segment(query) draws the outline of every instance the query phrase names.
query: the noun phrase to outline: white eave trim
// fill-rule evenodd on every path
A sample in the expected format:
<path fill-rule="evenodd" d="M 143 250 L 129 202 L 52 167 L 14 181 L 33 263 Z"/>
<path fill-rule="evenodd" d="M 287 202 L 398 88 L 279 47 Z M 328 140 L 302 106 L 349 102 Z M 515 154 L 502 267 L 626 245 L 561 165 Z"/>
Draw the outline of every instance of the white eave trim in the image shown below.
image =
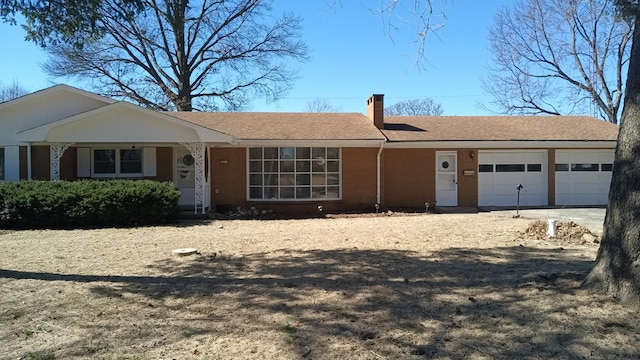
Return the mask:
<path fill-rule="evenodd" d="M 220 147 L 248 147 L 252 146 L 269 147 L 285 146 L 298 147 L 313 147 L 315 146 L 322 147 L 380 147 L 380 145 L 385 143 L 385 141 L 381 139 L 355 140 L 338 140 L 334 139 L 318 140 L 289 140 L 283 139 L 281 140 L 238 140 L 229 145 L 223 145 Z"/>
<path fill-rule="evenodd" d="M 580 149 L 615 148 L 617 141 L 414 141 L 410 142 L 386 142 L 385 148 L 395 149 L 410 148 L 428 148 L 443 149 L 466 148 L 491 149 L 538 149 L 557 148 Z"/>
<path fill-rule="evenodd" d="M 87 91 L 64 84 L 58 84 L 53 86 L 33 92 L 5 102 L 0 103 L 0 108 L 16 105 L 24 102 L 51 94 L 56 92 L 67 91 L 80 96 L 108 104 L 112 104 L 118 101 L 101 95 L 100 95 Z"/>

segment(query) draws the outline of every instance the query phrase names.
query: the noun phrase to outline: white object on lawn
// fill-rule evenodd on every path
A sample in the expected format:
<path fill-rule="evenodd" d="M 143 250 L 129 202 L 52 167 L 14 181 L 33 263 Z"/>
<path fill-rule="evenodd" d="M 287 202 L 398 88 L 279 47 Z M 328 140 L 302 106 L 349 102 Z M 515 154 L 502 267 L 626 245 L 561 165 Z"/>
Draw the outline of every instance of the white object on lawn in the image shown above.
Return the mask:
<path fill-rule="evenodd" d="M 547 233 L 549 239 L 550 238 L 556 237 L 556 220 L 554 219 L 548 219 L 548 229 Z"/>
<path fill-rule="evenodd" d="M 186 256 L 194 254 L 197 252 L 197 249 L 193 248 L 182 248 L 180 249 L 176 249 L 172 251 L 173 256 L 174 255 L 181 256 Z"/>

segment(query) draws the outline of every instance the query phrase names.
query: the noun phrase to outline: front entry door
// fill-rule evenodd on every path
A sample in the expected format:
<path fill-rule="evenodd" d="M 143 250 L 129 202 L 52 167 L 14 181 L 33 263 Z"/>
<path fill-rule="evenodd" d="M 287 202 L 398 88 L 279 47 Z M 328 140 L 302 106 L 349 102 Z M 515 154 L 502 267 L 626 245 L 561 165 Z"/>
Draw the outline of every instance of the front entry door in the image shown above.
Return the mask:
<path fill-rule="evenodd" d="M 174 181 L 181 193 L 179 200 L 179 205 L 195 205 L 195 159 L 187 149 L 175 149 L 175 168 Z"/>
<path fill-rule="evenodd" d="M 436 152 L 436 201 L 438 206 L 458 206 L 457 170 L 457 152 Z"/>

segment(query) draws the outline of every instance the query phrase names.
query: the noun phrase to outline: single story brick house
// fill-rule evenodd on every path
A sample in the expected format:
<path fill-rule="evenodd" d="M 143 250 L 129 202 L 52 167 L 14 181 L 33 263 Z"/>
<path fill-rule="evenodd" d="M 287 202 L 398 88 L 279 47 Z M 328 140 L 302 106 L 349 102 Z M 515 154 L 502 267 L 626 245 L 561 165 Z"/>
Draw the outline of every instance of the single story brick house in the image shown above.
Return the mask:
<path fill-rule="evenodd" d="M 616 126 L 594 118 L 579 116 L 384 116 L 383 95 L 374 95 L 366 101 L 366 115 L 358 113 L 251 113 L 157 112 L 122 101 L 118 101 L 65 85 L 52 87 L 0 104 L 0 180 L 13 181 L 24 179 L 70 180 L 90 178 L 141 178 L 174 182 L 181 190 L 180 204 L 201 212 L 242 207 L 286 213 L 316 211 L 319 205 L 326 211 L 369 210 L 379 203 L 383 208 L 413 208 L 435 203 L 439 206 L 489 207 L 517 205 L 517 186 L 521 185 L 520 204 L 524 206 L 589 205 L 606 205 L 618 130 Z"/>

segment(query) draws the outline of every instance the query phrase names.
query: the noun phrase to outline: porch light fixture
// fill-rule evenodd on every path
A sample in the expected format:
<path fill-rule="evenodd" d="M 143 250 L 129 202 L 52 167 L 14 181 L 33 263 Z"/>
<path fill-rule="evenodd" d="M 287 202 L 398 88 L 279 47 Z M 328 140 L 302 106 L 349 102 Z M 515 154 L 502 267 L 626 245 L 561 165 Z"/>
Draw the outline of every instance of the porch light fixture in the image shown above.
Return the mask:
<path fill-rule="evenodd" d="M 471 159 L 473 160 L 475 156 L 475 154 L 474 150 L 471 150 L 469 153 L 470 160 Z"/>

